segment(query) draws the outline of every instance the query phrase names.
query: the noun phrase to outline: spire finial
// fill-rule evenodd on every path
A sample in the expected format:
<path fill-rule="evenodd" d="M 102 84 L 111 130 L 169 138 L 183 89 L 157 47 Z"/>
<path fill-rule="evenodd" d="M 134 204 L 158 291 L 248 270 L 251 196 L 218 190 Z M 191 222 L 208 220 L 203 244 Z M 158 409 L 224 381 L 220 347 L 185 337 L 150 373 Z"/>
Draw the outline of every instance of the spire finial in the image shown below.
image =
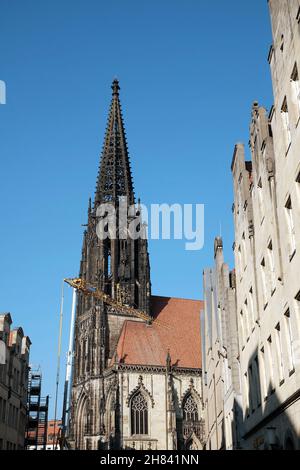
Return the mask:
<path fill-rule="evenodd" d="M 134 194 L 130 164 L 126 140 L 126 135 L 122 115 L 121 106 L 119 98 L 119 81 L 115 77 L 111 85 L 112 91 L 112 96 L 103 147 L 96 188 L 94 207 L 98 206 L 100 202 L 117 202 L 120 196 L 127 196 L 129 204 L 134 204 Z M 118 171 L 113 169 L 118 168 Z"/>
<path fill-rule="evenodd" d="M 119 93 L 120 88 L 118 79 L 116 78 L 114 78 L 113 82 L 111 87 L 113 91 L 113 95 L 118 95 Z"/>

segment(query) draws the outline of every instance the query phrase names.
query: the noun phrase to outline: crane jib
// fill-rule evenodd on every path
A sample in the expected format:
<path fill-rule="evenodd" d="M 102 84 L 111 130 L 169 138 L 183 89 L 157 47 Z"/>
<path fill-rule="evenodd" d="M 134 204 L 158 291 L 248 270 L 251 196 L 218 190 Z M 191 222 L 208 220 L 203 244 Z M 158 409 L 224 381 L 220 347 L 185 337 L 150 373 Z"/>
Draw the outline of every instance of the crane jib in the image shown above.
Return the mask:
<path fill-rule="evenodd" d="M 90 295 L 103 301 L 104 302 L 129 315 L 135 317 L 142 319 L 151 324 L 155 323 L 156 325 L 164 327 L 168 329 L 171 327 L 163 321 L 157 319 L 154 319 L 149 315 L 147 313 L 134 308 L 123 304 L 117 301 L 112 298 L 107 294 L 103 292 L 96 287 L 88 283 L 83 279 L 79 278 L 75 278 L 71 279 L 67 278 L 63 280 L 65 282 L 78 291 L 86 295 Z"/>

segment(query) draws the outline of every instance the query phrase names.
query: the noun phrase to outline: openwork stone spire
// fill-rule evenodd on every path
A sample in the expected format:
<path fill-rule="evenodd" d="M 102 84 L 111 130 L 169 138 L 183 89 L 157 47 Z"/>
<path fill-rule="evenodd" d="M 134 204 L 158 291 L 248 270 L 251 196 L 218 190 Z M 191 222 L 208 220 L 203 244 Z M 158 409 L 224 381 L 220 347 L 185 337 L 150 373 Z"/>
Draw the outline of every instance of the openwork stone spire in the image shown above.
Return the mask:
<path fill-rule="evenodd" d="M 128 152 L 119 96 L 120 89 L 118 80 L 114 79 L 111 87 L 113 91 L 106 132 L 102 154 L 100 167 L 98 175 L 95 197 L 95 206 L 101 203 L 106 202 L 116 203 L 120 197 L 127 196 L 128 204 L 134 204 L 134 193 Z"/>
<path fill-rule="evenodd" d="M 147 239 L 142 236 L 136 239 L 130 237 L 129 224 L 133 221 L 140 226 L 141 234 L 146 230 L 142 222 L 140 203 L 134 206 L 134 215 L 130 215 L 120 222 L 120 198 L 126 197 L 128 206 L 135 204 L 133 186 L 119 96 L 119 82 L 115 79 L 112 85 L 112 98 L 99 171 L 97 181 L 94 208 L 89 200 L 87 227 L 84 236 L 80 269 L 80 277 L 97 286 L 101 290 L 122 304 L 128 305 L 150 313 L 151 284 L 150 279 L 150 268 Z M 97 226 L 102 219 L 97 214 L 98 206 L 104 203 L 112 204 L 116 210 L 115 229 L 115 236 L 101 238 L 97 233 Z M 92 299 L 79 297 L 77 312 L 79 316 L 91 308 L 96 302 Z M 110 340 L 109 354 L 113 354 L 117 337 Z M 104 313 L 111 310 L 106 304 L 103 308 Z M 124 206 L 122 201 L 122 211 Z"/>

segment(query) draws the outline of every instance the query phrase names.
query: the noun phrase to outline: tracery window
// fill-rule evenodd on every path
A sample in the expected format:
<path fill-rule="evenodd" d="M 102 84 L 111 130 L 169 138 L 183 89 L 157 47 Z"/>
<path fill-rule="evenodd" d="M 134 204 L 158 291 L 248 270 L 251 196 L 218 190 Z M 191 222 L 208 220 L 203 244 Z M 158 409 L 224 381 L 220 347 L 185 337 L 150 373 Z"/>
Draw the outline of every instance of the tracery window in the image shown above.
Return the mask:
<path fill-rule="evenodd" d="M 198 408 L 196 403 L 192 396 L 193 395 L 188 395 L 188 396 L 185 400 L 183 407 L 183 417 L 185 421 L 198 421 Z"/>
<path fill-rule="evenodd" d="M 112 272 L 111 259 L 111 254 L 109 251 L 107 261 L 107 266 L 108 276 L 111 276 Z"/>
<path fill-rule="evenodd" d="M 148 435 L 148 404 L 146 399 L 143 394 L 139 392 L 133 398 L 131 402 L 131 434 L 136 435 Z"/>

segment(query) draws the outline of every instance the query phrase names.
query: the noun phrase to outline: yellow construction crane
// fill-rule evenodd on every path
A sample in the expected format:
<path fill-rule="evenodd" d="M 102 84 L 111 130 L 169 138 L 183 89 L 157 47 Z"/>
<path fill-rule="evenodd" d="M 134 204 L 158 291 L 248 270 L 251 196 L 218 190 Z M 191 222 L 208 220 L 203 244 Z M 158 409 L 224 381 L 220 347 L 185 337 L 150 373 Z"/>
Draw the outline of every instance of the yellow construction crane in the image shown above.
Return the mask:
<path fill-rule="evenodd" d="M 153 323 L 157 325 L 167 328 L 170 326 L 160 320 L 155 319 L 143 311 L 123 304 L 113 299 L 107 294 L 102 291 L 93 285 L 80 278 L 67 278 L 63 280 L 72 287 L 85 295 L 93 297 L 102 301 L 106 304 L 111 306 L 117 309 L 117 310 L 130 316 L 139 318 L 145 321 L 149 324 Z"/>

